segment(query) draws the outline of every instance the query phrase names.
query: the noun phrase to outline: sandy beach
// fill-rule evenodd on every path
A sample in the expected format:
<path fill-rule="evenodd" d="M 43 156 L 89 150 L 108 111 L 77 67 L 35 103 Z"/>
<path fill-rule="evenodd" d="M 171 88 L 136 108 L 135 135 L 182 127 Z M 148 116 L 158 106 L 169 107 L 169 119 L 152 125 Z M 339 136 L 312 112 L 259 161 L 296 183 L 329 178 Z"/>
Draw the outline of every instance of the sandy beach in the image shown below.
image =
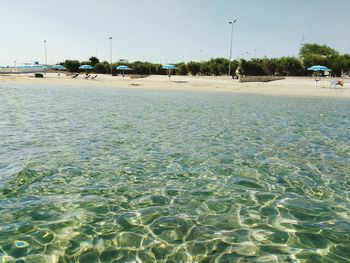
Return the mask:
<path fill-rule="evenodd" d="M 350 98 L 350 79 L 343 79 L 344 87 L 335 89 L 331 88 L 330 82 L 338 78 L 324 78 L 316 84 L 314 79 L 309 77 L 288 77 L 282 80 L 265 83 L 259 83 L 255 82 L 249 83 L 239 83 L 238 80 L 233 80 L 227 77 L 181 76 L 172 76 L 169 81 L 169 77 L 162 75 L 153 75 L 145 78 L 131 79 L 127 76 L 123 79 L 121 76 L 115 77 L 99 74 L 95 80 L 85 79 L 83 74 L 74 79 L 70 76 L 64 74 L 46 73 L 44 78 L 34 78 L 33 74 L 4 75 L 0 75 L 0 83 L 47 85 L 84 86 L 125 88 L 159 90 L 175 91 L 179 90 L 184 91 L 219 92 L 241 93 L 267 95 L 307 97 L 315 97 Z"/>

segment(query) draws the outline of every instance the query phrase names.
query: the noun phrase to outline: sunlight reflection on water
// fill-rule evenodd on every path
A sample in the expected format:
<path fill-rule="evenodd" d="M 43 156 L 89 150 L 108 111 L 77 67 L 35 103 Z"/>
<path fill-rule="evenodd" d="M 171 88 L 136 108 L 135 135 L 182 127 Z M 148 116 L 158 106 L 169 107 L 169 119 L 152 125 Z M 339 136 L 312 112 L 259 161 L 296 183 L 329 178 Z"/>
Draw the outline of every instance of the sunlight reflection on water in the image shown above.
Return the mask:
<path fill-rule="evenodd" d="M 350 120 L 348 112 L 350 102 L 345 100 L 285 98 L 213 93 L 169 92 L 95 88 L 45 87 L 2 85 L 0 91 L 0 259 L 5 262 L 20 258 L 33 262 L 112 262 L 153 262 L 157 261 L 176 262 L 233 262 L 239 259 L 258 262 L 295 261 L 348 261 L 350 248 L 349 194 L 350 186 Z"/>

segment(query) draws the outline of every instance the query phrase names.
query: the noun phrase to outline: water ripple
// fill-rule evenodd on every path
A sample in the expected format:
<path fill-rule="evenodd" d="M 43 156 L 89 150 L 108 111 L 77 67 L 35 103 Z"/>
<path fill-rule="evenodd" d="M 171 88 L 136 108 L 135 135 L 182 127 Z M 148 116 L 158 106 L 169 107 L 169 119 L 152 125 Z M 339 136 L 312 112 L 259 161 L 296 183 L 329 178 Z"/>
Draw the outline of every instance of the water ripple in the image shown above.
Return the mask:
<path fill-rule="evenodd" d="M 86 88 L 1 85 L 0 93 L 0 262 L 20 260 L 27 262 L 323 262 L 347 262 L 350 256 L 350 208 L 349 204 L 350 184 L 350 119 L 348 115 L 349 101 L 341 100 L 259 97 L 238 95 Z"/>

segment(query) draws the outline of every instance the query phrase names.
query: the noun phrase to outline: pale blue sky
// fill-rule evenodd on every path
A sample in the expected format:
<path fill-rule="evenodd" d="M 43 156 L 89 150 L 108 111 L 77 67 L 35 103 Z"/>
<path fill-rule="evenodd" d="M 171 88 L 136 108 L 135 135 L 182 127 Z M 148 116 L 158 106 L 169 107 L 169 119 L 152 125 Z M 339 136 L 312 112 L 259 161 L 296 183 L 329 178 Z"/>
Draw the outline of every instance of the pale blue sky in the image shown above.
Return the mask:
<path fill-rule="evenodd" d="M 233 56 L 238 57 L 264 56 L 273 57 L 297 55 L 304 35 L 304 42 L 315 42 L 329 45 L 343 53 L 350 53 L 350 14 L 350 0 L 195 0 L 54 0 L 18 0 L 1 2 L 0 44 L 0 65 L 13 65 L 14 59 L 19 63 L 35 61 L 44 62 L 44 45 L 43 40 L 47 39 L 48 63 L 54 63 L 68 59 L 86 60 L 94 54 L 102 60 L 109 60 L 109 36 L 113 36 L 113 60 L 122 58 L 163 63 L 205 59 L 213 57 L 229 57 L 230 27 L 227 22 L 232 19 L 238 20 L 234 27 L 234 37 Z"/>

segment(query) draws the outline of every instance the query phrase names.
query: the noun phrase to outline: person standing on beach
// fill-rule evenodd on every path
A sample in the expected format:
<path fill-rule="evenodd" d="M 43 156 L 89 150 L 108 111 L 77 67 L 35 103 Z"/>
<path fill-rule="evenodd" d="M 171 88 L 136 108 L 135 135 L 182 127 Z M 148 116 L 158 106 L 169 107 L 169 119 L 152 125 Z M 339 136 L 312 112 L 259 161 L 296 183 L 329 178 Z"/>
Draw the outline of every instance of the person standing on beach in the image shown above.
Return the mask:
<path fill-rule="evenodd" d="M 238 66 L 237 69 L 235 71 L 235 75 L 238 80 L 239 78 L 240 73 L 240 69 Z"/>

